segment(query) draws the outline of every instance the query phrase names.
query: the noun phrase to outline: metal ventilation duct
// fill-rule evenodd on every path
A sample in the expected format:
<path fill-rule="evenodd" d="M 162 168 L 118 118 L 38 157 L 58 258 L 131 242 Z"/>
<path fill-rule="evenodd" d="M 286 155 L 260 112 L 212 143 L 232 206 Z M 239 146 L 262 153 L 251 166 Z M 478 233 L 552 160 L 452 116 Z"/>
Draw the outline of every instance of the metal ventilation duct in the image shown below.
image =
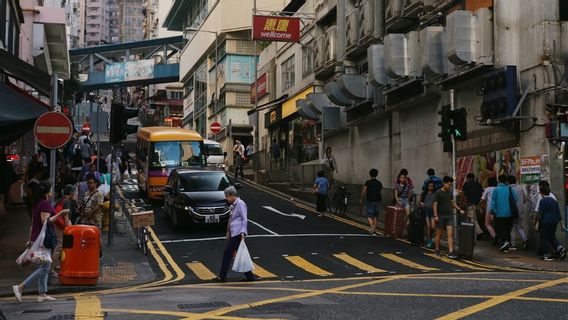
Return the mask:
<path fill-rule="evenodd" d="M 475 32 L 476 62 L 481 63 L 488 64 L 492 64 L 494 61 L 493 57 L 494 53 L 493 28 L 493 24 L 492 15 L 491 11 L 487 8 L 482 8 L 475 11 L 476 23 Z"/>
<path fill-rule="evenodd" d="M 390 81 L 386 74 L 385 70 L 384 59 L 384 44 L 373 44 L 368 47 L 367 51 L 368 57 L 368 74 L 369 82 L 376 86 L 389 85 Z"/>
<path fill-rule="evenodd" d="M 364 100 L 367 98 L 366 89 L 366 80 L 364 75 L 354 74 L 344 74 L 337 77 L 337 82 L 339 90 L 347 97 L 354 100 Z"/>
<path fill-rule="evenodd" d="M 420 40 L 422 47 L 422 52 L 421 67 L 423 72 L 428 75 L 437 75 L 448 74 L 449 70 L 449 62 L 444 53 L 443 37 L 445 32 L 444 27 L 438 26 L 425 27 L 420 32 Z"/>
<path fill-rule="evenodd" d="M 328 82 L 324 87 L 324 91 L 330 100 L 335 104 L 341 106 L 350 106 L 353 104 L 353 100 L 347 97 L 340 91 L 339 86 L 336 81 L 331 81 L 333 82 Z"/>
<path fill-rule="evenodd" d="M 421 61 L 422 49 L 420 43 L 419 31 L 412 31 L 406 34 L 406 43 L 407 51 L 406 55 L 408 62 L 408 69 L 406 75 L 413 77 L 420 77 L 422 74 L 421 65 Z"/>
<path fill-rule="evenodd" d="M 311 110 L 315 112 L 313 113 L 321 114 L 324 107 L 329 107 L 333 103 L 329 100 L 328 96 L 324 93 L 310 93 L 309 95 L 308 93 L 306 100 L 307 100 L 309 101 L 308 105 L 313 109 Z"/>
<path fill-rule="evenodd" d="M 301 117 L 305 119 L 318 120 L 320 119 L 319 115 L 313 113 L 307 105 L 307 103 L 305 99 L 297 99 L 296 102 L 297 111 L 300 115 Z"/>
<path fill-rule="evenodd" d="M 472 12 L 468 11 L 458 10 L 449 14 L 446 19 L 446 25 L 448 32 L 448 48 L 447 57 L 453 64 L 458 65 L 475 62 L 475 52 L 474 41 L 475 43 L 474 34 L 475 36 L 474 27 L 474 18 Z"/>
<path fill-rule="evenodd" d="M 407 74 L 406 39 L 404 34 L 394 34 L 392 33 L 387 35 L 384 39 L 385 53 L 384 57 L 385 65 L 385 70 L 388 76 L 392 78 L 398 78 L 405 77 Z"/>

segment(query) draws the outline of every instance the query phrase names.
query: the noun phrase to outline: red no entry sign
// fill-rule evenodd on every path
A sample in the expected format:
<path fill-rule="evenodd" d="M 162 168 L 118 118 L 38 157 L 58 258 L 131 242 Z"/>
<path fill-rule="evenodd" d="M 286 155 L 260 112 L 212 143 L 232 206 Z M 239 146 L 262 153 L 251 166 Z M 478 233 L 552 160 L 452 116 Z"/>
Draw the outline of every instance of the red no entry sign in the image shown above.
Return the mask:
<path fill-rule="evenodd" d="M 39 117 L 36 121 L 34 128 L 34 134 L 38 142 L 43 146 L 47 148 L 60 148 L 66 144 L 72 136 L 73 130 L 72 122 L 64 114 L 56 112 L 48 112 Z"/>
<path fill-rule="evenodd" d="M 210 130 L 215 134 L 219 133 L 221 130 L 221 124 L 218 122 L 212 122 L 210 126 Z"/>

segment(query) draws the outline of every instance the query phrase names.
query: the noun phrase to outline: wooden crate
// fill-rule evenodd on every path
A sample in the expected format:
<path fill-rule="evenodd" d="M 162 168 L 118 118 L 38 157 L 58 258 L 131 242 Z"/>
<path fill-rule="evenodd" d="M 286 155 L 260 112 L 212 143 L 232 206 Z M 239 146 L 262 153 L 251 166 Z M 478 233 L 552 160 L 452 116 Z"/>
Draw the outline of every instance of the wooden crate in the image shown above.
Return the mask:
<path fill-rule="evenodd" d="M 138 228 L 147 226 L 155 224 L 154 213 L 153 211 L 142 211 L 144 212 L 139 212 L 131 213 L 132 223 L 132 227 L 134 228 Z"/>

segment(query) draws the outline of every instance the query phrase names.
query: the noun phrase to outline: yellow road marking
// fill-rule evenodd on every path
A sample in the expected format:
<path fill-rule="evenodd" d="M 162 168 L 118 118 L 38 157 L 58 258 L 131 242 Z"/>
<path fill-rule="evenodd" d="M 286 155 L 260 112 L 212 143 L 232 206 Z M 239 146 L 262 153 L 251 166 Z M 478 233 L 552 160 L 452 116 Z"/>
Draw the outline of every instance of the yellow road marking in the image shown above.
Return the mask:
<path fill-rule="evenodd" d="M 286 256 L 285 258 L 293 264 L 302 269 L 306 271 L 315 275 L 322 276 L 331 276 L 334 274 L 322 269 L 301 257 L 299 256 Z"/>
<path fill-rule="evenodd" d="M 334 254 L 335 257 L 355 267 L 368 273 L 377 273 L 386 272 L 388 271 L 378 268 L 377 268 L 357 259 L 352 257 L 347 254 L 343 253 L 339 254 Z"/>
<path fill-rule="evenodd" d="M 482 278 L 460 277 L 448 277 L 436 276 L 432 276 L 428 275 L 424 275 L 414 276 L 410 277 L 413 279 L 426 279 L 449 280 L 456 280 L 475 281 L 498 282 L 523 282 L 538 283 L 542 283 L 548 281 L 548 280 L 521 279 L 515 279 L 493 278 Z"/>
<path fill-rule="evenodd" d="M 178 311 L 160 310 L 150 310 L 128 309 L 104 309 L 105 312 L 112 313 L 121 314 L 119 313 L 128 314 L 156 315 L 172 316 L 183 317 L 183 319 L 203 319 L 203 317 L 198 313 L 182 312 Z M 242 319 L 241 317 L 223 316 L 208 316 L 207 319 L 237 320 Z M 246 320 L 257 320 L 278 319 L 276 318 L 253 318 L 247 317 Z"/>
<path fill-rule="evenodd" d="M 100 299 L 94 295 L 86 295 L 84 296 L 78 295 L 74 297 L 76 301 L 75 312 L 75 320 L 87 320 L 104 319 L 104 314 L 102 311 Z"/>
<path fill-rule="evenodd" d="M 481 271 L 491 271 L 493 270 L 487 268 L 468 264 L 464 262 L 461 262 L 456 260 L 441 256 L 438 256 L 435 254 L 423 252 L 425 253 L 423 254 L 434 259 L 436 259 L 442 261 L 446 263 L 455 265 L 459 267 L 464 268 Z"/>
<path fill-rule="evenodd" d="M 184 272 L 181 269 L 166 249 L 159 239 L 156 234 L 150 226 L 148 226 L 148 230 L 150 231 L 150 234 L 154 240 L 154 241 L 162 254 L 173 269 L 176 274 L 176 278 L 171 281 L 177 281 L 182 280 L 185 276 Z"/>
<path fill-rule="evenodd" d="M 439 320 L 447 320 L 460 319 L 479 312 L 490 308 L 505 302 L 529 293 L 535 291 L 546 288 L 558 285 L 564 283 L 568 283 L 568 277 L 564 277 L 559 279 L 549 281 L 533 286 L 514 291 L 501 296 L 494 297 L 488 300 L 483 302 L 454 312 L 442 317 L 436 318 Z"/>
<path fill-rule="evenodd" d="M 255 263 L 254 264 L 254 268 L 253 273 L 258 276 L 265 279 L 268 278 L 275 278 L 278 277 L 274 274 L 268 271 L 262 267 Z"/>
<path fill-rule="evenodd" d="M 385 253 L 383 254 L 379 254 L 383 257 L 390 260 L 408 267 L 415 269 L 426 271 L 431 271 L 440 270 L 437 268 L 435 268 L 422 265 L 406 259 L 398 256 L 399 255 L 389 253 Z"/>
<path fill-rule="evenodd" d="M 204 265 L 200 262 L 191 262 L 186 264 L 193 273 L 201 280 L 211 280 L 213 279 L 217 276 L 212 272 Z"/>
<path fill-rule="evenodd" d="M 158 253 L 154 245 L 150 240 L 147 244 L 150 251 L 150 252 L 156 261 L 157 264 L 164 275 L 163 279 L 157 282 L 157 284 L 162 284 L 172 279 L 174 277 L 173 276 L 171 272 L 162 258 Z"/>
<path fill-rule="evenodd" d="M 228 307 L 210 311 L 203 314 L 203 319 L 209 319 L 209 315 L 213 315 L 217 316 L 240 310 L 284 301 L 295 300 L 318 296 L 326 294 L 338 293 L 338 292 L 351 289 L 382 283 L 408 277 L 404 275 L 397 275 L 386 278 L 354 284 L 332 288 L 297 294 L 276 298 L 268 299 L 250 303 Z"/>

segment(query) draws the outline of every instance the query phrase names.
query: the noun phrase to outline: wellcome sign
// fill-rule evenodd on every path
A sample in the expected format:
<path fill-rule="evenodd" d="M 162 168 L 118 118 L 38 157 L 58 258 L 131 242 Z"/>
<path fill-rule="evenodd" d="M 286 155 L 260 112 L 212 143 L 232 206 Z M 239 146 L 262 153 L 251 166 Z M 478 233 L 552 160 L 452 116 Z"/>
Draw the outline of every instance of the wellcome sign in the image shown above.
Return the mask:
<path fill-rule="evenodd" d="M 300 38 L 300 18 L 275 16 L 271 16 L 253 15 L 253 40 L 270 41 L 295 42 L 299 42 Z"/>

